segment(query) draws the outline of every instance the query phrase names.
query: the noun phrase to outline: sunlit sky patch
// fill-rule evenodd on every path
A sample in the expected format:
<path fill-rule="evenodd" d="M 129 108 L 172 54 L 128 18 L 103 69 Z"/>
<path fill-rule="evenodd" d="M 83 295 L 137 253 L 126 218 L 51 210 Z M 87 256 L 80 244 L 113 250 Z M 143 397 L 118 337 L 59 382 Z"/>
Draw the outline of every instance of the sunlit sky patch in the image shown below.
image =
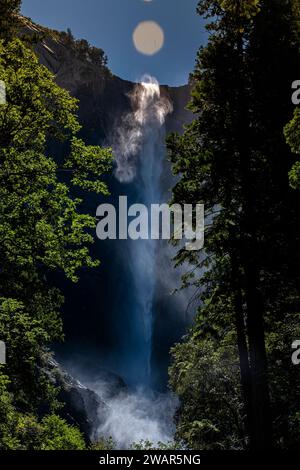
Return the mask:
<path fill-rule="evenodd" d="M 204 27 L 204 22 L 196 13 L 197 0 L 44 0 L 23 0 L 22 14 L 30 17 L 36 22 L 54 29 L 65 30 L 69 27 L 76 38 L 86 38 L 91 44 L 103 48 L 109 59 L 109 66 L 114 74 L 128 80 L 137 81 L 146 73 L 153 75 L 162 83 L 173 85 L 187 84 L 188 76 L 194 66 L 196 53 L 200 45 L 205 43 L 207 37 Z"/>

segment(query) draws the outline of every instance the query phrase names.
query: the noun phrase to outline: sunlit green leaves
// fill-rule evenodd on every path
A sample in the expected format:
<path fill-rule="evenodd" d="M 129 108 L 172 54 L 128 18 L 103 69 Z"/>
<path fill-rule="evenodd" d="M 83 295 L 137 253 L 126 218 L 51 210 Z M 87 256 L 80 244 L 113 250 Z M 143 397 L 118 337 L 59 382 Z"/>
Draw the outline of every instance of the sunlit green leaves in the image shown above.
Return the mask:
<path fill-rule="evenodd" d="M 0 42 L 0 80 L 5 81 L 7 102 L 0 107 L 0 339 L 6 342 L 8 358 L 6 370 L 11 382 L 6 384 L 9 390 L 3 392 L 6 403 L 0 403 L 6 410 L 3 420 L 7 423 L 0 431 L 0 448 L 82 449 L 85 445 L 79 432 L 55 416 L 50 416 L 39 422 L 35 414 L 41 407 L 51 410 L 57 407 L 55 388 L 44 371 L 44 359 L 46 348 L 52 341 L 62 339 L 62 324 L 59 312 L 64 298 L 57 289 L 52 287 L 49 279 L 56 274 L 63 275 L 76 283 L 81 268 L 96 267 L 100 261 L 91 259 L 89 246 L 93 241 L 92 231 L 96 221 L 92 215 L 82 213 L 80 206 L 82 201 L 72 196 L 73 186 L 105 194 L 109 191 L 101 178 L 109 171 L 112 159 L 111 150 L 87 145 L 75 136 L 80 129 L 76 114 L 78 106 L 76 100 L 55 84 L 54 77 L 45 67 L 40 65 L 34 53 L 19 40 Z M 62 158 L 58 159 L 49 152 L 47 144 L 63 142 Z M 26 414 L 15 412 L 15 406 Z"/>

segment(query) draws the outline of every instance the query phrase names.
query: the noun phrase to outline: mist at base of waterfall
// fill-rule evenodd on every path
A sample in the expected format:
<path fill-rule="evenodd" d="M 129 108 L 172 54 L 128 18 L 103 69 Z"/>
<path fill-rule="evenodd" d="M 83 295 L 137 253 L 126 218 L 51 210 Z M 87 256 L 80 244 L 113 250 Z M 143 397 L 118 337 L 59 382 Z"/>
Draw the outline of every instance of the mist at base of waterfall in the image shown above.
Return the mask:
<path fill-rule="evenodd" d="M 104 424 L 98 430 L 98 438 L 112 438 L 117 449 L 124 450 L 128 449 L 134 444 L 145 442 L 150 442 L 154 446 L 160 443 L 166 444 L 173 441 L 175 431 L 174 416 L 179 403 L 177 397 L 170 393 L 160 393 L 141 388 L 123 393 L 108 401 L 109 411 L 108 416 Z M 101 389 L 98 393 L 101 395 Z"/>
<path fill-rule="evenodd" d="M 175 394 L 168 391 L 158 391 L 147 385 L 129 386 L 121 376 L 110 370 L 97 365 L 91 360 L 81 362 L 80 358 L 76 357 L 71 361 L 63 361 L 63 369 L 82 385 L 81 386 L 97 394 L 102 404 L 98 409 L 93 405 L 92 415 L 90 415 L 93 428 L 90 436 L 94 442 L 112 439 L 115 450 L 126 450 L 132 448 L 133 444 L 150 443 L 154 449 L 159 443 L 168 444 L 173 443 L 176 429 L 174 417 L 179 406 L 179 399 Z M 106 410 L 103 411 L 103 404 Z"/>

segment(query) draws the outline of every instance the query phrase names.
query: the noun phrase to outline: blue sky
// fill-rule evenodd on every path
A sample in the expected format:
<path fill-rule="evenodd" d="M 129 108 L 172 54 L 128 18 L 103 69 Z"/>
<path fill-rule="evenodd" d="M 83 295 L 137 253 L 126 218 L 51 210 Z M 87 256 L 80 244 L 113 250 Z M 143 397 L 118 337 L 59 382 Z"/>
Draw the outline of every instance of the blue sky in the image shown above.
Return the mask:
<path fill-rule="evenodd" d="M 40 24 L 54 29 L 65 30 L 69 27 L 76 38 L 85 38 L 92 44 L 102 48 L 108 56 L 110 67 L 113 73 L 124 79 L 138 81 L 144 73 L 148 73 L 156 77 L 161 84 L 178 85 L 187 83 L 189 73 L 193 70 L 196 54 L 200 45 L 205 43 L 207 35 L 205 31 L 203 20 L 196 13 L 197 0 L 52 0 L 23 0 L 22 13 Z M 163 48 L 156 54 L 151 56 L 143 55 L 135 49 L 132 38 L 133 31 L 140 22 L 149 20 L 157 22 L 164 31 L 165 39 Z"/>

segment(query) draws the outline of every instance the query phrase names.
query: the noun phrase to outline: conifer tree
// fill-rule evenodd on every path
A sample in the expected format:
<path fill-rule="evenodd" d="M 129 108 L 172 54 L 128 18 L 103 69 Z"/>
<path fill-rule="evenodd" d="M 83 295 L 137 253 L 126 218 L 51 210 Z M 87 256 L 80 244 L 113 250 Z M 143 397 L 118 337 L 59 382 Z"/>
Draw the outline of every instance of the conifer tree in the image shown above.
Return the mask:
<path fill-rule="evenodd" d="M 249 436 L 251 449 L 266 448 L 274 445 L 272 426 L 276 412 L 270 398 L 270 387 L 266 337 L 272 330 L 273 322 L 284 322 L 284 316 L 299 309 L 299 274 L 292 274 L 291 265 L 299 266 L 299 257 L 294 251 L 299 239 L 299 195 L 292 192 L 287 177 L 294 158 L 284 139 L 283 128 L 292 112 L 290 88 L 299 68 L 299 51 L 294 29 L 295 5 L 292 0 L 250 0 L 201 0 L 198 7 L 199 14 L 214 19 L 209 28 L 211 33 L 208 45 L 200 49 L 193 79 L 194 85 L 190 107 L 195 114 L 195 120 L 186 130 L 184 135 L 170 137 L 168 145 L 175 172 L 182 176 L 174 189 L 174 202 L 204 203 L 209 222 L 206 233 L 205 258 L 182 251 L 178 253 L 178 262 L 188 261 L 200 268 L 206 267 L 206 274 L 194 281 L 195 285 L 203 290 L 202 303 L 191 338 L 221 338 L 232 330 L 239 357 L 241 385 L 245 416 L 244 423 L 245 435 Z M 176 359 L 171 372 L 171 381 L 181 371 Z M 175 347 L 174 354 L 181 357 Z M 188 273 L 184 281 L 189 282 Z"/>
<path fill-rule="evenodd" d="M 0 39 L 9 40 L 13 35 L 16 29 L 17 23 L 17 14 L 19 13 L 21 5 L 21 0 L 0 0 Z"/>

